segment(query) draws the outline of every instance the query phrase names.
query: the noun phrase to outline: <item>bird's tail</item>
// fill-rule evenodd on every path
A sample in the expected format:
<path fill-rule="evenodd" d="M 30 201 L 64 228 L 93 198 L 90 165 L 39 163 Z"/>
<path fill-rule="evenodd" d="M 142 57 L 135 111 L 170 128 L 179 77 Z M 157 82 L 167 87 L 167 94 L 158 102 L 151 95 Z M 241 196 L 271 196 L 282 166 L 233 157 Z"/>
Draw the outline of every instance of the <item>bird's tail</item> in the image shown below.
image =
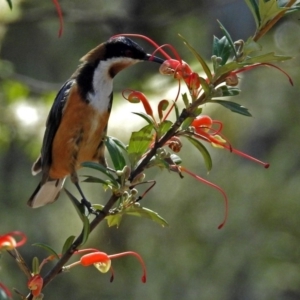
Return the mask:
<path fill-rule="evenodd" d="M 30 207 L 35 208 L 37 208 L 53 202 L 58 198 L 61 189 L 62 189 L 65 179 L 66 178 L 61 178 L 63 179 L 52 180 L 45 182 L 47 183 L 42 184 L 40 183 L 30 198 L 27 203 Z"/>

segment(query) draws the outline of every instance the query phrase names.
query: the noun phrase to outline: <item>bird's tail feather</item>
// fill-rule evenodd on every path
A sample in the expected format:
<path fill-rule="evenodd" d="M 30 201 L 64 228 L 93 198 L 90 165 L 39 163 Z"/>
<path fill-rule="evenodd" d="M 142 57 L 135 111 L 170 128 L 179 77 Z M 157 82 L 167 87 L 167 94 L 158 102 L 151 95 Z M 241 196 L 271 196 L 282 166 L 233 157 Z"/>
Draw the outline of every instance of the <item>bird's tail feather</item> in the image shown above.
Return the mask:
<path fill-rule="evenodd" d="M 63 179 L 52 180 L 45 182 L 47 183 L 42 184 L 40 183 L 30 198 L 27 203 L 30 207 L 35 208 L 37 208 L 53 202 L 58 198 L 61 189 L 62 189 L 65 179 L 66 178 L 61 178 Z"/>

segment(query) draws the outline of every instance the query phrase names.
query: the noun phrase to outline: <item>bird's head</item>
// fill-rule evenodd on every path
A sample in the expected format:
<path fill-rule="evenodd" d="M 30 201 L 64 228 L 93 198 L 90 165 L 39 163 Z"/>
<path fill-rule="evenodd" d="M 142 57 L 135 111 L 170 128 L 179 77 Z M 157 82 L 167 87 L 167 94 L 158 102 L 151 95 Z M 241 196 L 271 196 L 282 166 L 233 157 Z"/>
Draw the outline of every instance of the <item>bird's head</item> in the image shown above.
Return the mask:
<path fill-rule="evenodd" d="M 118 73 L 125 68 L 138 62 L 147 61 L 152 61 L 161 64 L 164 62 L 164 59 L 148 54 L 143 50 L 143 48 L 129 38 L 121 36 L 117 36 L 119 37 L 112 38 L 93 49 L 80 59 L 81 61 L 89 64 L 97 65 L 101 61 L 106 61 L 109 65 L 109 73 L 112 78 Z"/>

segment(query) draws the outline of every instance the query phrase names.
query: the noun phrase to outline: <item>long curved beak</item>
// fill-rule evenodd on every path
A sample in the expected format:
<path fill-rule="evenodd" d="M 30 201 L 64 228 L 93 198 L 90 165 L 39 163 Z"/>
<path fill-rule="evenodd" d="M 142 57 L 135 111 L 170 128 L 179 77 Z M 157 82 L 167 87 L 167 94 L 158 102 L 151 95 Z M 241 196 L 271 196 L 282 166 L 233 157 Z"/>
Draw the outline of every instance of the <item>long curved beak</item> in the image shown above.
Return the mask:
<path fill-rule="evenodd" d="M 162 59 L 158 57 L 154 56 L 150 54 L 146 54 L 145 61 L 151 61 L 161 64 L 166 60 L 164 59 Z"/>

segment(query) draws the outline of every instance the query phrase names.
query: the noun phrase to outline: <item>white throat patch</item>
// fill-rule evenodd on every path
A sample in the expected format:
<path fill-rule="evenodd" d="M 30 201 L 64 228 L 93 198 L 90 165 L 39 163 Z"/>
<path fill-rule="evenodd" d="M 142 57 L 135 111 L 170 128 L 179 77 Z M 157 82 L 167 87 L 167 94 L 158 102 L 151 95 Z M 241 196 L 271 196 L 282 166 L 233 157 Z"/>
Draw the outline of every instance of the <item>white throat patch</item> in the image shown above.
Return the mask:
<path fill-rule="evenodd" d="M 118 57 L 120 58 L 112 58 L 105 61 L 100 61 L 97 67 L 94 72 L 93 83 L 93 87 L 94 93 L 89 92 L 87 95 L 88 100 L 89 100 L 91 105 L 96 109 L 102 112 L 102 111 L 107 112 L 110 100 L 110 96 L 113 90 L 113 79 L 110 74 L 111 68 L 115 65 L 121 64 L 126 67 L 134 64 L 140 61 L 130 58 Z"/>

